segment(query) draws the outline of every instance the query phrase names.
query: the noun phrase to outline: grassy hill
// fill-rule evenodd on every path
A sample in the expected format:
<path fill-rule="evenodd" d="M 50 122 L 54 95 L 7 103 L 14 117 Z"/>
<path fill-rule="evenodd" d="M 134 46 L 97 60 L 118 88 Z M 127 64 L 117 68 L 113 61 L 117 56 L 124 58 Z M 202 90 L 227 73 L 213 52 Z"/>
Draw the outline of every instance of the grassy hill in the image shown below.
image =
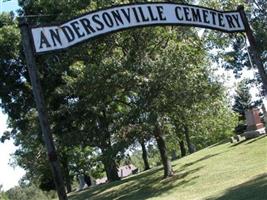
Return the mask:
<path fill-rule="evenodd" d="M 267 199 L 267 137 L 262 137 L 255 139 L 235 144 L 227 143 L 214 145 L 203 150 L 172 163 L 175 171 L 175 176 L 166 180 L 162 180 L 163 173 L 162 168 L 155 168 L 151 170 L 125 179 L 117 182 L 95 187 L 81 192 L 70 195 L 70 200 L 140 200 L 144 199 L 157 200 L 263 200 Z"/>

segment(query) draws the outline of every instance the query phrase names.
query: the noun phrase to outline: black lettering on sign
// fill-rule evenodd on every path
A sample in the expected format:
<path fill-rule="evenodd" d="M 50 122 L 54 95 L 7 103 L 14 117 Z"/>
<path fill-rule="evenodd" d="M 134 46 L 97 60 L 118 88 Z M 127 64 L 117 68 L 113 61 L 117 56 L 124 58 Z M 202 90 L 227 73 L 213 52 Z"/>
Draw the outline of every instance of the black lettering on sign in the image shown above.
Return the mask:
<path fill-rule="evenodd" d="M 235 23 L 234 25 L 233 20 L 231 16 L 230 15 L 226 15 L 226 18 L 230 28 L 235 28 Z"/>
<path fill-rule="evenodd" d="M 49 31 L 52 39 L 53 41 L 54 46 L 58 46 L 57 45 L 58 42 L 61 46 L 62 45 L 61 38 L 60 39 L 59 29 L 53 30 L 54 29 L 50 29 Z"/>
<path fill-rule="evenodd" d="M 66 25 L 66 26 L 61 27 L 66 38 L 67 38 L 68 42 L 71 42 L 75 40 L 75 35 L 73 31 L 70 27 Z"/>
<path fill-rule="evenodd" d="M 194 22 L 202 22 L 201 15 L 200 14 L 200 10 L 198 9 L 191 8 L 192 18 Z"/>
<path fill-rule="evenodd" d="M 183 21 L 184 18 L 180 15 L 182 13 L 180 13 L 182 9 L 181 7 L 177 6 L 175 9 L 175 13 L 178 20 Z"/>
<path fill-rule="evenodd" d="M 148 8 L 149 14 L 152 21 L 157 21 L 158 19 L 158 17 L 155 17 L 153 12 L 151 6 L 146 7 Z"/>
<path fill-rule="evenodd" d="M 94 14 L 96 15 L 93 15 L 92 19 L 94 23 L 95 23 L 100 26 L 97 27 L 95 28 L 99 31 L 102 31 L 104 28 L 104 24 L 101 22 L 100 17 L 98 14 Z"/>
<path fill-rule="evenodd" d="M 223 14 L 219 13 L 218 16 L 219 22 L 219 26 L 224 27 L 225 27 L 224 18 Z"/>
<path fill-rule="evenodd" d="M 116 11 L 112 11 L 111 13 L 117 25 L 117 26 L 122 25 L 124 25 L 124 23 L 119 11 L 117 9 Z"/>
<path fill-rule="evenodd" d="M 187 7 L 185 7 L 183 8 L 186 20 L 187 21 L 192 21 L 192 20 L 189 15 L 190 15 L 189 8 Z"/>
<path fill-rule="evenodd" d="M 165 17 L 163 10 L 164 12 L 164 10 L 163 6 L 157 6 L 156 9 L 157 7 L 158 14 L 161 21 L 166 21 L 167 20 L 166 15 Z"/>
<path fill-rule="evenodd" d="M 106 25 L 111 28 L 114 26 L 114 23 L 110 15 L 108 14 L 110 13 L 104 12 L 102 15 L 102 17 Z"/>
<path fill-rule="evenodd" d="M 79 38 L 81 38 L 85 36 L 85 33 L 81 33 L 80 30 L 79 24 L 80 25 L 78 22 L 79 21 L 75 21 L 71 23 L 70 24 L 78 37 Z"/>
<path fill-rule="evenodd" d="M 207 10 L 203 10 L 203 18 L 205 23 L 209 23 L 211 22 L 207 19 L 209 18 L 208 11 Z"/>
<path fill-rule="evenodd" d="M 138 23 L 141 22 L 140 18 L 139 18 L 136 8 L 132 8 L 135 17 L 135 16 L 136 20 Z M 129 17 L 130 17 L 130 14 L 129 14 Z M 130 18 L 129 19 L 130 20 Z M 130 13 L 130 12 L 129 12 Z M 129 23 L 130 23 L 130 22 Z"/>
<path fill-rule="evenodd" d="M 141 15 L 141 18 L 143 22 L 148 22 L 149 20 L 150 19 L 146 16 L 145 15 L 143 11 L 142 7 L 138 7 L 140 15 Z"/>
<path fill-rule="evenodd" d="M 239 19 L 238 15 L 233 14 L 232 16 L 236 23 L 239 28 L 241 27 L 239 20 Z"/>
<path fill-rule="evenodd" d="M 44 33 L 43 32 L 42 30 L 40 33 L 40 39 L 41 37 L 40 44 L 39 48 L 42 49 L 44 44 L 46 45 L 46 48 L 52 47 L 51 46 L 48 41 Z"/>
<path fill-rule="evenodd" d="M 93 33 L 97 32 L 95 30 L 91 25 L 91 24 L 90 20 L 86 18 L 82 18 L 81 20 L 80 18 L 80 23 L 81 23 L 84 29 L 88 35 L 92 33 Z"/>
<path fill-rule="evenodd" d="M 130 12 L 130 8 L 127 8 L 127 12 L 126 13 L 125 9 L 121 9 L 122 12 L 125 18 L 127 19 L 128 23 L 131 23 L 131 17 Z M 139 22 L 139 21 L 138 20 L 138 22 Z"/>
<path fill-rule="evenodd" d="M 216 25 L 216 17 L 217 13 L 213 11 L 210 11 L 210 13 L 212 16 L 212 24 L 215 25 Z"/>

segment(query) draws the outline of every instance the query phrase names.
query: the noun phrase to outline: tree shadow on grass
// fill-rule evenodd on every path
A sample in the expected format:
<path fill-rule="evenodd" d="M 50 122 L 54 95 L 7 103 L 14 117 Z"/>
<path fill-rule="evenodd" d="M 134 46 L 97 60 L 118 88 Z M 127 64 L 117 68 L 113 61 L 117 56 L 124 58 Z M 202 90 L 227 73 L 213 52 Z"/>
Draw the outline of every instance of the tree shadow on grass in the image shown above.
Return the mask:
<path fill-rule="evenodd" d="M 249 144 L 253 143 L 266 137 L 266 135 L 261 135 L 263 136 L 260 136 L 256 138 L 252 139 L 247 139 L 246 141 L 246 139 L 241 141 L 241 142 L 236 143 L 230 146 L 230 147 L 234 147 L 239 145 L 242 144 L 248 145 Z"/>
<path fill-rule="evenodd" d="M 238 142 L 236 143 L 231 145 L 230 147 L 235 147 L 239 145 L 247 142 L 247 140 L 243 139 L 245 140 L 240 141 L 242 142 Z"/>
<path fill-rule="evenodd" d="M 120 180 L 122 181 L 118 181 L 106 184 L 103 184 L 101 189 L 99 190 L 97 191 L 99 192 L 95 192 L 92 194 L 96 195 L 104 191 L 108 188 L 109 188 L 124 184 L 124 183 L 128 183 L 132 181 L 141 180 L 146 179 L 144 178 L 150 177 L 159 172 L 159 171 L 163 171 L 163 167 L 159 167 L 161 168 L 155 168 L 148 171 L 143 172 L 135 176 L 128 177 L 125 179 Z"/>
<path fill-rule="evenodd" d="M 128 178 L 122 180 L 104 184 L 89 188 L 82 191 L 73 193 L 70 195 L 69 196 L 71 200 L 81 200 L 92 199 L 90 198 L 98 195 L 111 188 L 121 185 L 125 183 L 131 183 L 129 182 L 141 179 L 140 180 L 144 179 L 146 177 L 154 177 L 153 175 L 158 172 L 163 170 L 163 167 L 159 167 L 161 168 L 155 168 L 145 172 L 139 174 L 135 176 L 132 176 Z M 96 199 L 98 199 L 97 197 Z M 102 199 L 101 197 L 100 199 Z M 105 199 L 104 197 L 103 199 Z"/>
<path fill-rule="evenodd" d="M 267 198 L 267 174 L 264 174 L 259 176 L 247 182 L 234 187 L 227 190 L 222 196 L 218 197 L 214 197 L 206 199 L 207 200 L 266 200 Z"/>
<path fill-rule="evenodd" d="M 245 144 L 247 145 L 253 143 L 266 137 L 267 135 L 261 135 L 263 136 L 259 136 L 258 138 L 252 140 Z"/>
<path fill-rule="evenodd" d="M 171 190 L 171 189 L 176 188 L 183 186 L 187 186 L 192 185 L 196 182 L 192 181 L 196 179 L 200 176 L 195 176 L 188 178 L 186 177 L 193 174 L 203 168 L 204 167 L 198 167 L 200 168 L 192 169 L 193 170 L 175 172 L 175 175 L 171 177 L 163 180 L 161 176 L 156 178 L 150 177 L 152 178 L 151 180 L 147 180 L 144 182 L 138 182 L 137 184 L 130 188 L 130 190 L 120 193 L 121 194 L 117 196 L 116 200 L 143 200 L 159 196 L 166 193 Z"/>
<path fill-rule="evenodd" d="M 182 186 L 186 186 L 194 184 L 193 180 L 198 178 L 198 176 L 194 176 L 186 177 L 195 173 L 203 167 L 200 167 L 195 169 L 176 172 L 174 176 L 167 179 L 162 179 L 162 175 L 159 171 L 163 168 L 158 168 L 142 174 L 120 181 L 113 183 L 108 184 L 94 188 L 88 190 L 70 198 L 72 200 L 107 200 L 140 200 L 146 199 L 160 195 L 166 193 L 170 190 L 174 188 Z M 119 188 L 113 188 L 117 186 Z"/>
<path fill-rule="evenodd" d="M 195 176 L 186 180 L 182 179 L 181 181 L 177 182 L 174 181 L 176 180 L 175 176 L 169 179 L 164 181 L 164 186 L 163 184 L 160 188 L 152 187 L 149 185 L 142 185 L 141 187 L 135 188 L 135 190 L 125 193 L 123 193 L 115 199 L 118 200 L 142 200 L 149 199 L 153 197 L 157 197 L 163 194 L 169 193 L 167 192 L 171 190 L 171 189 L 186 186 L 193 185 L 195 179 L 199 178 L 199 176 Z M 107 200 L 111 198 L 108 198 L 104 200 Z"/>
<path fill-rule="evenodd" d="M 206 148 L 213 148 L 220 145 L 224 144 L 229 143 L 229 139 L 225 139 L 221 141 Z"/>
<path fill-rule="evenodd" d="M 204 161 L 210 158 L 214 157 L 218 155 L 220 155 L 220 153 L 216 153 L 218 154 L 211 154 L 203 157 L 199 159 L 192 162 L 187 163 L 181 166 L 181 169 L 185 169 L 186 168 L 202 161 Z"/>

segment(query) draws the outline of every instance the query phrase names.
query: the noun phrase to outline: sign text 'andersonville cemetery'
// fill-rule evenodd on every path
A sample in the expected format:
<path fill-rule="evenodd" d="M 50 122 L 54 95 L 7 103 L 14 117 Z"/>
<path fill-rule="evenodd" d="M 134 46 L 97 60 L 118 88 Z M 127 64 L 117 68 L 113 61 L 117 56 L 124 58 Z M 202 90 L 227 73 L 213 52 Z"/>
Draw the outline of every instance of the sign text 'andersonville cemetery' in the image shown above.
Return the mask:
<path fill-rule="evenodd" d="M 31 29 L 35 51 L 37 54 L 57 50 L 64 49 L 89 39 L 108 33 L 130 28 L 146 26 L 161 25 L 184 25 L 209 28 L 219 30 L 225 32 L 243 32 L 245 29 L 240 13 L 237 11 L 222 12 L 207 8 L 190 5 L 184 5 L 172 3 L 140 3 L 142 4 L 123 5 L 109 8 L 89 13 L 67 22 L 60 25 L 41 27 L 35 27 Z"/>

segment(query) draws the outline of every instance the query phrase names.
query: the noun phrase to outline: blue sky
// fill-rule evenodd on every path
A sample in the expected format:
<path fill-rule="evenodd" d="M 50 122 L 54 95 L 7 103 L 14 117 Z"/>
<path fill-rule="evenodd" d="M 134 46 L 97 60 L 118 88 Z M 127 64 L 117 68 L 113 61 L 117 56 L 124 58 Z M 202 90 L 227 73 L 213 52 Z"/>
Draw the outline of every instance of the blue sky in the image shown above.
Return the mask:
<path fill-rule="evenodd" d="M 25 174 L 24 170 L 18 167 L 14 168 L 9 165 L 10 159 L 11 159 L 11 155 L 16 149 L 16 148 L 13 144 L 12 140 L 8 141 L 7 140 L 4 144 L 0 143 L 0 170 L 0 185 L 3 185 L 3 190 L 7 190 L 13 187 L 18 184 L 19 179 Z M 6 2 L 2 3 L 2 0 L 0 0 L 0 11 L 3 12 L 8 12 L 17 10 L 19 8 L 18 5 L 17 0 L 13 0 Z M 7 130 L 7 124 L 6 126 L 7 116 L 3 114 L 0 109 L 0 137 L 2 136 L 3 132 Z"/>
<path fill-rule="evenodd" d="M 0 4 L 1 8 L 0 9 L 1 13 L 3 11 L 8 11 L 6 12 L 11 11 L 13 10 L 14 11 L 18 9 L 19 8 L 17 0 L 13 0 L 5 2 L 2 2 L 2 0 L 0 0 L 1 3 Z"/>

